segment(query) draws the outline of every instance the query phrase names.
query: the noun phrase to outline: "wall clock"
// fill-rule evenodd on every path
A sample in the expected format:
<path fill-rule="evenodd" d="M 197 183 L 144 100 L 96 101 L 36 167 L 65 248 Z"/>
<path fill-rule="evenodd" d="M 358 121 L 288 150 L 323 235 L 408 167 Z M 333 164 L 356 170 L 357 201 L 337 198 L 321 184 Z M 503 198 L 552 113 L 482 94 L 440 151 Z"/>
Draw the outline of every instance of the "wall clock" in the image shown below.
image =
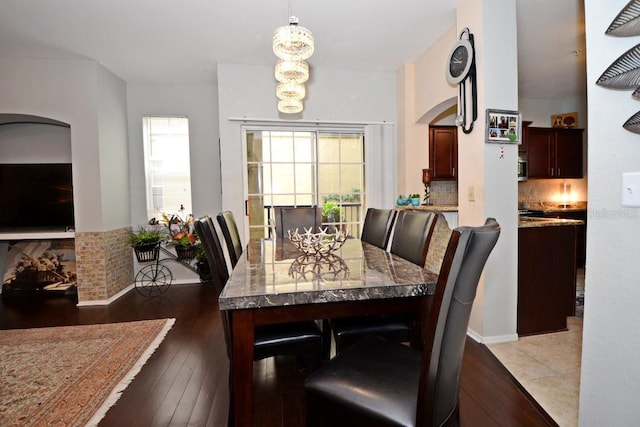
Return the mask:
<path fill-rule="evenodd" d="M 456 120 L 456 125 L 460 126 L 465 134 L 469 134 L 473 129 L 474 122 L 477 118 L 477 91 L 474 41 L 473 35 L 468 28 L 464 28 L 460 35 L 459 41 L 454 44 L 448 57 L 446 71 L 447 79 L 451 84 L 458 85 L 459 89 L 459 98 L 458 102 L 459 114 Z M 467 124 L 468 109 L 467 96 L 471 96 L 471 122 Z M 468 82 L 469 88 L 466 87 Z"/>

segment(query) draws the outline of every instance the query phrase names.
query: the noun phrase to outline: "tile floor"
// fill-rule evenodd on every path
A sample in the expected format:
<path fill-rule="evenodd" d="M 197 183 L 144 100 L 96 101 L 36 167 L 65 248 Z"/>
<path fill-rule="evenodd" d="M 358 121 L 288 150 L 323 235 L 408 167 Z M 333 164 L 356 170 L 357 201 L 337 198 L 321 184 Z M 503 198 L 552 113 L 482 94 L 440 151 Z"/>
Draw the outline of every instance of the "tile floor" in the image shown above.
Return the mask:
<path fill-rule="evenodd" d="M 561 427 L 572 427 L 578 425 L 578 413 L 582 340 L 582 317 L 568 317 L 568 331 L 562 332 L 523 337 L 517 341 L 497 344 L 491 344 L 487 346 L 520 383 Z M 584 270 L 578 272 L 578 279 L 577 286 L 584 288 Z M 577 314 L 582 315 L 581 310 L 577 310 Z"/>

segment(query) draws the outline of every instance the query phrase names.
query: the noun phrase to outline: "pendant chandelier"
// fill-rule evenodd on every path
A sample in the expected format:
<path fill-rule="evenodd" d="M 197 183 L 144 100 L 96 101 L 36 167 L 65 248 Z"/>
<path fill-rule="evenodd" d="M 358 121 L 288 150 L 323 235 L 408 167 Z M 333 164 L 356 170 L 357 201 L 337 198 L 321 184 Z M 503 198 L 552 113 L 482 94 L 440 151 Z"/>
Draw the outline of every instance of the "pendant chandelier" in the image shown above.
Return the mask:
<path fill-rule="evenodd" d="M 278 112 L 291 114 L 300 113 L 304 107 L 302 100 L 306 97 L 306 89 L 304 84 L 309 78 L 309 66 L 306 61 L 314 52 L 314 38 L 308 29 L 298 25 L 298 18 L 292 15 L 292 0 L 289 0 L 289 25 L 278 28 L 274 33 L 272 46 L 274 54 L 279 58 L 274 71 L 274 76 L 279 83 L 276 88 L 276 93 L 278 100 Z"/>

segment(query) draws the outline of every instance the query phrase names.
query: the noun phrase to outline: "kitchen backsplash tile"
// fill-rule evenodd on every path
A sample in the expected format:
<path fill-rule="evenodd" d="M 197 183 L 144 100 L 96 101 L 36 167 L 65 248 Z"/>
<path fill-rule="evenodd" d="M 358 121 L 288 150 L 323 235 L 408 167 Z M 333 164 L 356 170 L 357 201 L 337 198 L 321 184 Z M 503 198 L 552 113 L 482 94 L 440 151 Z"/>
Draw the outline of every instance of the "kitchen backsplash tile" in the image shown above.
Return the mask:
<path fill-rule="evenodd" d="M 435 181 L 431 183 L 431 203 L 437 205 L 458 205 L 457 181 Z M 421 193 L 424 198 L 424 188 Z"/>
<path fill-rule="evenodd" d="M 522 181 L 518 183 L 518 206 L 522 207 L 532 203 L 541 202 L 575 203 L 587 200 L 587 179 L 531 179 L 526 181 Z M 562 193 L 564 187 L 567 191 L 566 195 Z"/>

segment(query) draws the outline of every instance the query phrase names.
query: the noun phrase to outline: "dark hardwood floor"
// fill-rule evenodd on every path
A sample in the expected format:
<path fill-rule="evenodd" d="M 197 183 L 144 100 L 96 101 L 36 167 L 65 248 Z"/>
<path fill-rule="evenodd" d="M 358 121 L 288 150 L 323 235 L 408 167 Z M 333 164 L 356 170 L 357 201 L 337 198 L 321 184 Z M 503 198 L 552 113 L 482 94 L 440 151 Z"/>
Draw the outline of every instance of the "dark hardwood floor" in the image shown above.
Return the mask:
<path fill-rule="evenodd" d="M 175 325 L 132 383 L 127 388 L 120 399 L 107 413 L 99 426 L 225 426 L 228 412 L 228 363 L 223 332 L 214 289 L 198 284 L 196 285 L 173 285 L 164 296 L 157 298 L 146 298 L 132 291 L 108 306 L 76 307 L 73 301 L 67 298 L 2 300 L 0 307 L 0 329 L 10 329 L 129 321 L 156 318 L 176 318 Z M 467 338 L 461 378 L 460 406 L 462 426 L 542 426 L 557 425 L 518 384 L 485 346 Z M 297 370 L 295 358 L 279 357 L 256 362 L 254 374 L 256 426 L 304 426 L 304 398 L 302 384 L 305 372 Z"/>

